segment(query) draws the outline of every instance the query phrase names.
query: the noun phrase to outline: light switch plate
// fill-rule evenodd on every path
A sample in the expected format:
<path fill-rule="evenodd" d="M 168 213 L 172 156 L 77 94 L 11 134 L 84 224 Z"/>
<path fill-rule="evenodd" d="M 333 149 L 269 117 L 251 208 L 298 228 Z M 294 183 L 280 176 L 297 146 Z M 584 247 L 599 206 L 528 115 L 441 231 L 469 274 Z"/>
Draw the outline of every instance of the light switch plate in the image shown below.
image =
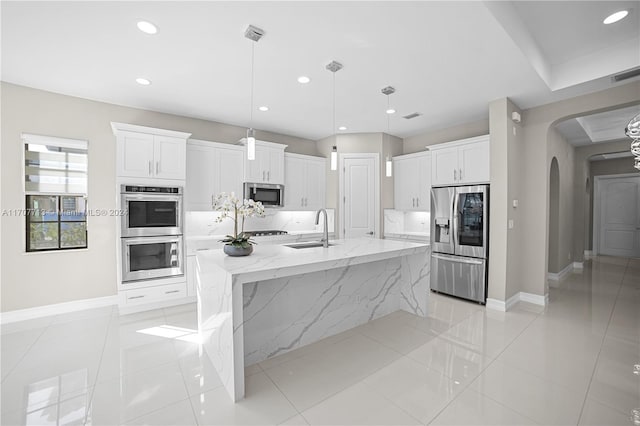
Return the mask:
<path fill-rule="evenodd" d="M 514 222 L 511 218 L 509 221 L 508 219 L 508 229 L 513 229 L 514 227 Z"/>

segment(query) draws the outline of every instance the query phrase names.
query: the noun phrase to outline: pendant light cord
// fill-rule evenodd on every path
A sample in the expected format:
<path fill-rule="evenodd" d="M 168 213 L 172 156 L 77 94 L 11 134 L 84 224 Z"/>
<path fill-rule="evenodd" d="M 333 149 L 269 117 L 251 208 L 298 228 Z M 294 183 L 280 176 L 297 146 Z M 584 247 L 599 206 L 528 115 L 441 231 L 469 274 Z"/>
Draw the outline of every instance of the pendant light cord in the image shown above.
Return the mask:
<path fill-rule="evenodd" d="M 254 128 L 252 127 L 253 115 L 253 111 L 254 89 L 254 56 L 255 42 L 252 42 L 251 57 L 251 81 L 250 102 L 250 128 Z"/>
<path fill-rule="evenodd" d="M 336 128 L 335 124 L 336 120 L 336 96 L 335 85 L 336 87 L 335 80 L 335 70 L 333 73 L 333 116 L 332 133 L 336 134 Z M 337 138 L 338 137 L 334 138 L 337 139 Z"/>

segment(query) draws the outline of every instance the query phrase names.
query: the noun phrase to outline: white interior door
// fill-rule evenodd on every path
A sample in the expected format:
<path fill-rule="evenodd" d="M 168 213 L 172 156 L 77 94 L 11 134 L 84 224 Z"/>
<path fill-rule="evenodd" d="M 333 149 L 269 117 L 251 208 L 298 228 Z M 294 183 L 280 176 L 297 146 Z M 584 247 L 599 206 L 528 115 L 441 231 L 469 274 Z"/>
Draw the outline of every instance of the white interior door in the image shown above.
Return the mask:
<path fill-rule="evenodd" d="M 608 178 L 600 179 L 599 190 L 599 216 L 600 228 L 598 234 L 598 240 L 599 254 L 627 257 L 640 257 L 640 220 L 639 216 L 640 190 L 640 177 L 628 177 L 626 178 Z"/>
<path fill-rule="evenodd" d="M 347 157 L 343 159 L 344 174 L 343 185 L 343 198 L 344 238 L 374 237 L 376 233 L 376 192 L 377 185 L 376 160 L 374 156 L 363 154 L 363 157 Z"/>

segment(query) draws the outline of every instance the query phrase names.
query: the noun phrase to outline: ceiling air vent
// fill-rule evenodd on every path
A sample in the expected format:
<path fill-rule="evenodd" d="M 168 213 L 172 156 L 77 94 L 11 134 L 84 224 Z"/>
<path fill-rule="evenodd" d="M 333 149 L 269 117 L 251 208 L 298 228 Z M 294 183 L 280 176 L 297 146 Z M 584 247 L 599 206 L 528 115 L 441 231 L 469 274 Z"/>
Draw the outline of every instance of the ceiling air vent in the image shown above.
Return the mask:
<path fill-rule="evenodd" d="M 633 69 L 620 73 L 616 75 L 612 76 L 612 82 L 618 82 L 626 80 L 635 77 L 640 76 L 640 67 Z"/>
<path fill-rule="evenodd" d="M 405 119 L 412 119 L 417 117 L 421 115 L 421 113 L 415 112 L 413 113 L 402 117 Z"/>

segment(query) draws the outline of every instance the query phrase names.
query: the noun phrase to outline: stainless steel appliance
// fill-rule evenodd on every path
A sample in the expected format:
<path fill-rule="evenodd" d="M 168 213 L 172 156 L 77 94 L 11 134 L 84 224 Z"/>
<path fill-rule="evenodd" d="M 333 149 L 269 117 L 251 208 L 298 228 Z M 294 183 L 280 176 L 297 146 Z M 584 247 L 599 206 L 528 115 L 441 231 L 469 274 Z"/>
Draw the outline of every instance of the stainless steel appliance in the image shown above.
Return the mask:
<path fill-rule="evenodd" d="M 162 235 L 182 235 L 182 217 L 183 187 L 141 186 L 124 184 L 121 188 L 121 207 L 125 213 L 122 217 L 122 228 L 121 237 L 153 236 Z"/>
<path fill-rule="evenodd" d="M 244 183 L 244 198 L 253 200 L 257 202 L 261 202 L 265 207 L 284 207 L 284 185 L 277 184 L 255 183 Z"/>
<path fill-rule="evenodd" d="M 122 281 L 125 282 L 158 278 L 174 277 L 184 275 L 184 260 L 182 251 L 183 243 L 183 238 L 180 234 L 175 236 L 163 236 L 128 238 L 121 238 L 122 250 Z"/>
<path fill-rule="evenodd" d="M 488 265 L 488 241 L 489 185 L 472 186 L 431 188 L 431 231 L 432 245 L 430 286 L 432 290 L 475 301 L 484 304 L 486 300 L 486 289 Z"/>

